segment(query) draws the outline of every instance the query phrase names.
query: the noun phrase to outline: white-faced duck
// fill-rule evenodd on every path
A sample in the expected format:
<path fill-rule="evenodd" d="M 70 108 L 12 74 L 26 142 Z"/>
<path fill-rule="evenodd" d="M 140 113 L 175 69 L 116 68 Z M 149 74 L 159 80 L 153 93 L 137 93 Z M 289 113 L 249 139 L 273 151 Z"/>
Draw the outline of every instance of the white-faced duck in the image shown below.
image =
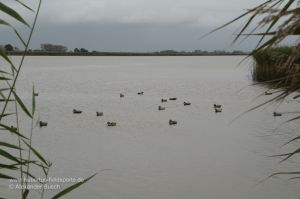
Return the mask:
<path fill-rule="evenodd" d="M 144 95 L 144 92 L 138 92 L 138 95 Z"/>
<path fill-rule="evenodd" d="M 81 114 L 83 112 L 80 110 L 73 109 L 73 114 Z"/>
<path fill-rule="evenodd" d="M 178 99 L 174 97 L 175 98 L 169 98 L 170 101 L 174 101 Z"/>
<path fill-rule="evenodd" d="M 115 122 L 107 122 L 107 126 L 112 127 L 116 126 L 118 124 Z"/>
<path fill-rule="evenodd" d="M 96 112 L 96 116 L 99 117 L 103 116 L 105 114 L 102 112 Z"/>
<path fill-rule="evenodd" d="M 217 113 L 221 113 L 222 112 L 222 108 L 215 108 L 215 112 Z"/>
<path fill-rule="evenodd" d="M 169 101 L 166 99 L 161 99 L 162 104 L 163 103 Z"/>
<path fill-rule="evenodd" d="M 169 125 L 177 125 L 178 122 L 174 120 L 169 120 Z"/>
<path fill-rule="evenodd" d="M 184 102 L 183 105 L 186 106 L 190 106 L 192 104 L 189 102 Z"/>
<path fill-rule="evenodd" d="M 282 113 L 277 112 L 273 112 L 273 116 L 276 117 L 282 116 Z"/>
<path fill-rule="evenodd" d="M 40 127 L 45 127 L 49 124 L 46 122 L 40 121 L 39 124 Z"/>
<path fill-rule="evenodd" d="M 160 111 L 165 110 L 165 107 L 159 106 L 158 107 L 159 112 Z"/>
<path fill-rule="evenodd" d="M 222 106 L 223 105 L 215 104 L 214 105 L 215 110 L 217 108 L 221 108 Z"/>
<path fill-rule="evenodd" d="M 273 93 L 267 91 L 266 90 L 265 95 L 272 95 Z"/>

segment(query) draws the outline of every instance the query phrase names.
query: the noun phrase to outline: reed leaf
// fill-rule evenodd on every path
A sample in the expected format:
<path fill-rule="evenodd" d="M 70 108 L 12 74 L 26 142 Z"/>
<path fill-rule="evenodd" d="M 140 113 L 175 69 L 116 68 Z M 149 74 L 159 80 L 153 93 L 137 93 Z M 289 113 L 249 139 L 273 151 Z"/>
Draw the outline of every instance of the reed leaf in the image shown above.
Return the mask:
<path fill-rule="evenodd" d="M 62 197 L 63 196 L 76 189 L 80 186 L 84 184 L 90 180 L 98 174 L 95 174 L 93 175 L 81 182 L 79 182 L 65 189 L 57 194 L 53 197 L 51 198 L 53 199 L 57 199 Z"/>
<path fill-rule="evenodd" d="M 15 32 L 17 36 L 24 46 L 26 46 L 26 43 L 25 42 L 19 33 L 11 24 L 6 21 L 5 21 L 2 19 L 0 19 L 0 25 L 4 25 L 9 27 L 10 28 Z"/>
<path fill-rule="evenodd" d="M 3 124 L 0 124 L 0 127 L 2 127 L 8 131 L 14 134 L 16 134 L 16 135 L 21 137 L 25 139 L 29 139 L 28 138 L 21 134 L 20 134 L 16 128 L 7 126 Z"/>
<path fill-rule="evenodd" d="M 294 138 L 285 143 L 283 146 L 287 145 L 295 141 L 300 139 L 300 136 L 298 136 Z"/>
<path fill-rule="evenodd" d="M 23 192 L 22 196 L 24 197 L 21 199 L 26 199 L 29 193 L 29 190 L 27 189 Z"/>
<path fill-rule="evenodd" d="M 12 179 L 16 180 L 16 178 L 10 176 L 0 173 L 0 178 L 5 179 Z"/>
<path fill-rule="evenodd" d="M 16 100 L 24 112 L 31 118 L 33 118 L 31 114 L 28 110 L 27 108 L 22 101 L 15 91 L 12 91 Z"/>
<path fill-rule="evenodd" d="M 8 57 L 5 52 L 1 47 L 0 50 L 0 56 L 10 64 L 14 71 L 18 71 L 12 62 Z"/>
<path fill-rule="evenodd" d="M 23 171 L 22 172 L 22 173 L 27 175 L 41 184 L 43 184 L 39 179 L 29 172 Z"/>
<path fill-rule="evenodd" d="M 35 113 L 36 105 L 35 93 L 35 89 L 33 85 L 33 87 L 32 91 L 33 89 L 32 94 L 32 117 Z"/>
<path fill-rule="evenodd" d="M 0 169 L 16 170 L 18 170 L 19 169 L 16 164 L 8 165 L 4 164 L 0 164 Z"/>
<path fill-rule="evenodd" d="M 5 71 L 1 70 L 0 69 L 0 73 L 4 74 L 8 74 L 11 75 L 11 74 Z"/>
<path fill-rule="evenodd" d="M 28 23 L 22 18 L 20 14 L 11 8 L 0 2 L 0 10 L 13 18 L 20 22 L 28 27 L 30 27 Z"/>
<path fill-rule="evenodd" d="M 0 149 L 0 156 L 2 156 L 8 159 L 18 163 L 21 163 L 21 161 L 16 157 L 12 155 L 6 151 L 2 149 Z"/>
<path fill-rule="evenodd" d="M 17 2 L 27 9 L 33 12 L 34 12 L 34 10 L 19 0 L 14 0 Z"/>
<path fill-rule="evenodd" d="M 0 116 L 0 118 L 9 117 L 7 116 L 15 115 L 15 113 L 6 113 L 8 114 L 4 114 Z"/>
<path fill-rule="evenodd" d="M 22 150 L 24 149 L 22 149 L 18 146 L 4 142 L 1 142 L 0 140 L 0 146 L 4 146 L 5 147 L 15 149 Z"/>
<path fill-rule="evenodd" d="M 10 78 L 2 77 L 0 75 L 0 81 L 7 80 L 12 80 Z"/>
<path fill-rule="evenodd" d="M 11 90 L 11 88 L 2 88 L 1 87 L 0 92 L 7 91 Z"/>
<path fill-rule="evenodd" d="M 268 177 L 270 178 L 280 175 L 299 175 L 300 173 L 300 172 L 277 172 L 272 174 Z"/>
<path fill-rule="evenodd" d="M 33 153 L 47 166 L 49 166 L 49 164 L 41 154 L 29 144 L 24 140 L 22 140 Z"/>

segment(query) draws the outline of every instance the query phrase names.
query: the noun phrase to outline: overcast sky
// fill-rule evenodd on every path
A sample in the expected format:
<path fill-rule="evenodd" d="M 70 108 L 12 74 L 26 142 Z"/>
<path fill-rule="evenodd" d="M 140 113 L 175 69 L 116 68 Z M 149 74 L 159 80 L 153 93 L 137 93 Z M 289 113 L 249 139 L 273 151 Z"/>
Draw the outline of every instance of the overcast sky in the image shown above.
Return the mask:
<path fill-rule="evenodd" d="M 197 49 L 208 50 L 230 50 L 234 49 L 249 50 L 254 46 L 253 40 L 232 46 L 230 44 L 232 40 L 232 35 L 241 24 L 242 22 L 236 24 L 217 33 L 211 35 L 205 39 L 199 40 L 199 37 L 216 27 L 239 15 L 247 9 L 252 7 L 263 1 L 261 0 L 44 0 L 36 31 L 33 38 L 32 44 L 32 48 L 39 48 L 41 43 L 48 43 L 59 44 L 67 46 L 70 50 L 76 47 L 83 47 L 90 50 L 109 51 L 153 51 L 169 49 L 180 50 L 193 50 Z M 1 39 L 0 43 L 12 43 L 19 46 L 11 31 L 1 28 Z M 25 9 L 18 8 L 19 12 L 26 16 L 25 18 L 30 21 L 32 14 L 23 10 Z M 10 5 L 15 7 L 11 0 L 3 0 Z M 34 5 L 35 0 L 27 0 L 28 4 Z"/>

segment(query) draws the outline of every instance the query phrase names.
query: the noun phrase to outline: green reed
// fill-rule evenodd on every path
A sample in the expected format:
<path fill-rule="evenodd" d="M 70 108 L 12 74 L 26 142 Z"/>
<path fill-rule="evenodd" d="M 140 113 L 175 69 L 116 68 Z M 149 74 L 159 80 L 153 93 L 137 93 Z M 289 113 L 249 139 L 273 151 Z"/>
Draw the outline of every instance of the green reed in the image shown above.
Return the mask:
<path fill-rule="evenodd" d="M 22 43 L 24 50 L 22 53 L 20 62 L 17 64 L 13 62 L 4 49 L 0 49 L 0 56 L 7 64 L 0 67 L 0 97 L 1 101 L 0 116 L 0 132 L 4 134 L 10 133 L 16 137 L 16 143 L 12 143 L 0 140 L 0 155 L 1 159 L 0 166 L 0 180 L 8 180 L 12 179 L 16 180 L 20 177 L 20 184 L 22 188 L 20 191 L 20 198 L 25 199 L 29 197 L 31 190 L 27 189 L 28 181 L 23 179 L 32 178 L 36 180 L 41 177 L 47 178 L 52 164 L 35 148 L 33 143 L 35 115 L 36 109 L 36 103 L 34 86 L 32 90 L 32 98 L 31 109 L 27 108 L 29 107 L 20 97 L 17 92 L 16 84 L 29 49 L 29 47 L 41 8 L 42 0 L 38 0 L 38 4 L 36 11 L 20 0 L 14 0 L 15 5 L 20 5 L 26 10 L 28 10 L 35 16 L 31 26 L 14 8 L 8 6 L 4 3 L 0 2 L 0 13 L 6 15 L 6 19 L 0 19 L 0 24 L 12 30 L 15 34 L 17 39 Z M 80 186 L 95 176 L 95 174 L 85 180 L 77 183 L 61 191 L 51 198 L 59 198 L 72 191 Z M 29 37 L 25 40 L 15 27 L 11 25 L 13 21 L 16 21 L 27 28 Z M 21 119 L 30 123 L 30 132 L 27 133 L 22 131 L 19 124 Z M 36 176 L 32 171 L 40 170 L 45 175 L 41 176 Z M 13 107 L 14 113 L 8 112 L 9 105 Z M 43 199 L 45 191 L 44 186 L 42 188 L 41 199 Z M 26 114 L 26 118 L 21 118 L 21 111 Z M 44 182 L 38 182 L 43 186 Z M 0 194 L 0 198 L 4 198 L 4 196 Z M 36 169 L 29 169 L 34 167 Z"/>

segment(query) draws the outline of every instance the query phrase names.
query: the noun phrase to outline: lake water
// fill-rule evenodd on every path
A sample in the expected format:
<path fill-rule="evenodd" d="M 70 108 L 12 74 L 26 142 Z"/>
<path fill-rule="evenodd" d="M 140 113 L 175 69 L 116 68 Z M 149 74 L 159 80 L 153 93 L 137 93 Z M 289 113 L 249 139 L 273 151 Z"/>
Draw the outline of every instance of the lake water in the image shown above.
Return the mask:
<path fill-rule="evenodd" d="M 297 128 L 297 124 L 290 124 L 278 129 L 272 136 L 268 136 L 280 124 L 294 115 L 273 118 L 272 113 L 276 108 L 280 111 L 291 111 L 299 103 L 291 100 L 278 107 L 274 105 L 248 113 L 233 122 L 236 116 L 272 96 L 264 96 L 257 98 L 266 89 L 251 85 L 250 71 L 251 59 L 237 66 L 244 57 L 237 56 L 227 57 L 27 57 L 18 86 L 24 99 L 30 106 L 30 95 L 33 83 L 39 94 L 37 98 L 37 118 L 48 122 L 48 128 L 35 128 L 33 143 L 47 158 L 54 163 L 50 173 L 51 177 L 86 177 L 105 169 L 89 182 L 64 198 L 77 199 L 194 199 L 198 198 L 209 199 L 294 199 L 300 196 L 298 181 L 290 181 L 283 177 L 273 178 L 262 183 L 259 182 L 275 171 L 295 171 L 297 167 L 297 159 L 279 164 L 280 159 L 268 156 L 286 152 L 294 146 L 280 148 L 283 143 L 293 136 L 293 129 Z M 17 198 L 16 190 L 8 190 L 8 183 L 0 183 L 0 192 L 10 198 Z M 178 101 L 164 103 L 166 111 L 158 111 L 161 98 L 177 97 Z M 223 104 L 223 112 L 216 114 L 213 108 L 214 103 Z M 178 120 L 178 126 L 168 126 L 169 119 Z M 106 127 L 108 121 L 117 121 L 117 127 Z M 82 114 L 75 116 L 72 112 L 73 108 L 83 110 Z M 104 111 L 104 117 L 96 117 L 96 111 Z M 60 190 L 47 191 L 47 196 L 52 196 Z M 183 106 L 184 101 L 192 102 L 192 106 Z M 28 125 L 23 121 L 23 128 L 28 130 Z M 136 94 L 140 91 L 144 91 L 143 97 Z M 34 193 L 32 198 L 38 198 L 38 194 Z M 124 98 L 119 97 L 120 92 L 124 94 Z M 64 187 L 72 184 L 64 183 Z"/>

